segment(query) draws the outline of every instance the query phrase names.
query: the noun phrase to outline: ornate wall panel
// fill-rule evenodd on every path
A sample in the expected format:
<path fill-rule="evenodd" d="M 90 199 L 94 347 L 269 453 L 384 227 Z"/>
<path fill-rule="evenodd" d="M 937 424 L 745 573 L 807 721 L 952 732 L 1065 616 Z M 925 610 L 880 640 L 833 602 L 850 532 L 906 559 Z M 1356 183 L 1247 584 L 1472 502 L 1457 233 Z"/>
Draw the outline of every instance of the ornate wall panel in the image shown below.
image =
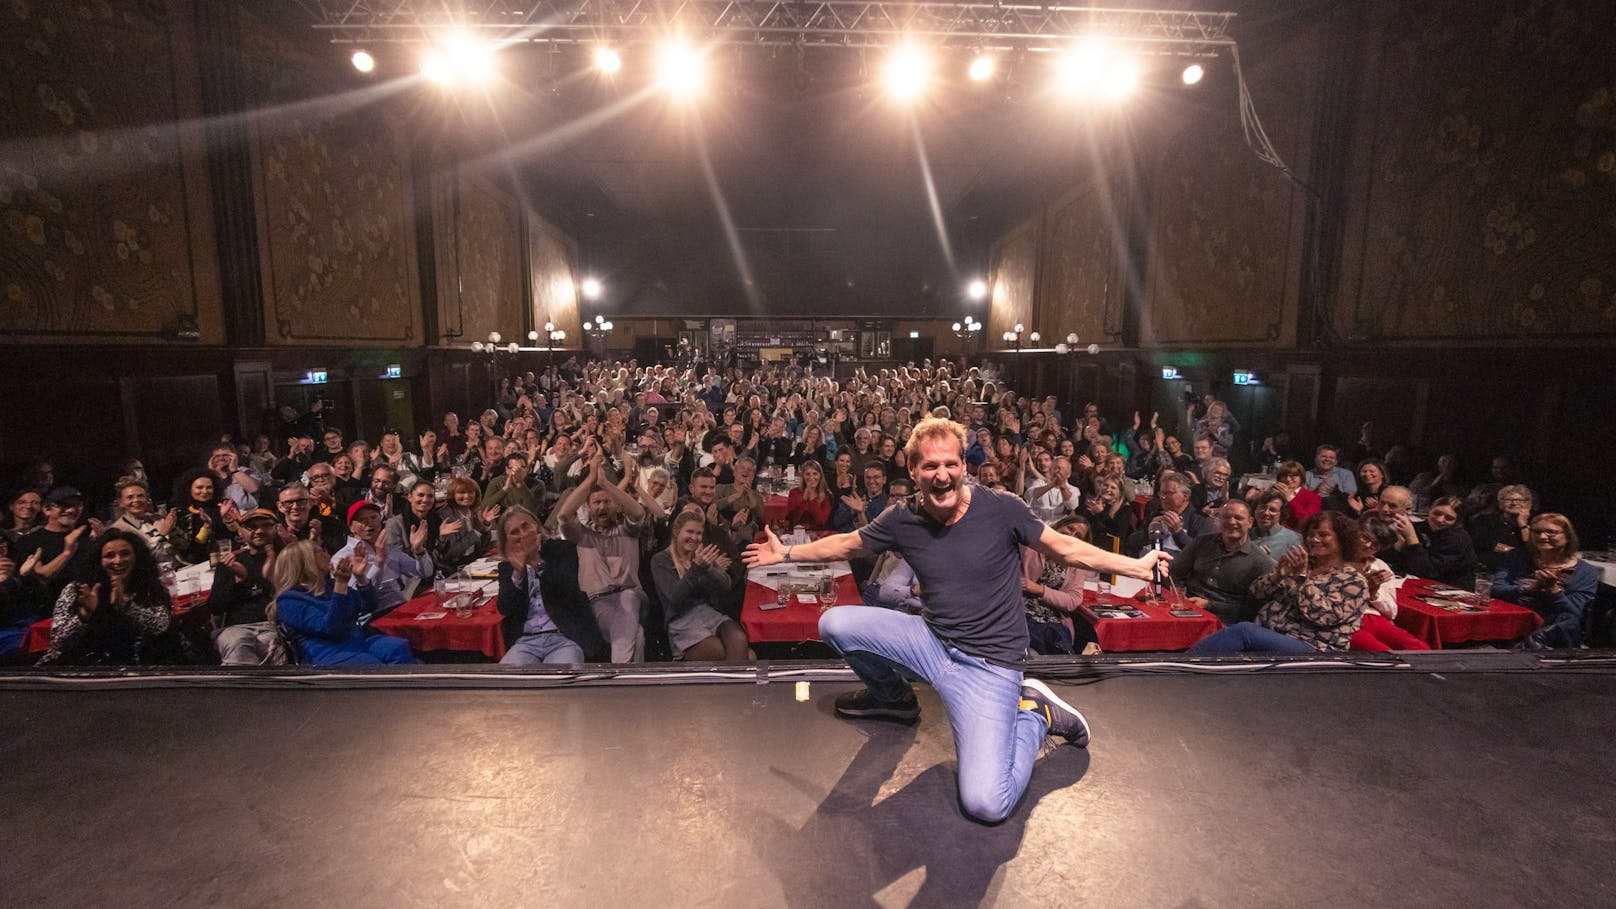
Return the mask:
<path fill-rule="evenodd" d="M 1033 328 L 1034 295 L 1036 287 L 1042 217 L 1040 213 L 1010 231 L 993 246 L 991 252 L 989 313 L 984 325 L 986 349 L 997 349 L 1005 346 L 1000 336 L 1020 321 L 1030 333 Z"/>
<path fill-rule="evenodd" d="M 509 341 L 527 342 L 524 335 L 521 216 L 517 201 L 510 193 L 486 179 L 450 172 L 439 181 L 435 199 L 437 266 L 439 278 L 439 323 L 447 332 L 460 331 L 466 342 L 485 339 L 490 331 L 498 331 Z"/>
<path fill-rule="evenodd" d="M 1083 342 L 1116 343 L 1121 337 L 1122 296 L 1116 252 L 1124 230 L 1121 201 L 1105 188 L 1086 186 L 1075 190 L 1049 206 L 1045 227 L 1035 323 L 1051 344 L 1075 331 Z"/>
<path fill-rule="evenodd" d="M 265 294 L 266 340 L 271 343 L 408 344 L 420 338 L 419 296 L 415 269 L 407 136 L 385 107 L 321 97 L 313 71 L 329 63 L 313 59 L 278 33 L 244 15 L 242 32 L 247 38 L 243 64 L 260 95 L 254 101 L 261 112 L 253 117 L 254 176 Z"/>
<path fill-rule="evenodd" d="M 205 343 L 223 339 L 199 134 L 178 124 L 197 115 L 188 5 L 175 0 L 70 3 L 12 0 L 0 7 L 0 121 L 8 140 L 0 146 L 0 337 L 10 341 L 142 342 L 170 338 L 181 325 L 198 328 Z"/>
<path fill-rule="evenodd" d="M 1297 308 L 1305 193 L 1274 168 L 1258 160 L 1244 139 L 1232 95 L 1227 86 L 1215 86 L 1230 95 L 1227 102 L 1204 108 L 1186 130 L 1167 143 L 1154 169 L 1144 303 L 1140 315 L 1140 344 L 1184 345 L 1227 344 L 1285 345 L 1293 342 Z M 1247 76 L 1264 124 L 1280 155 L 1297 174 L 1306 174 L 1308 125 L 1312 123 L 1316 63 L 1309 57 L 1310 36 L 1296 33 L 1279 51 L 1267 55 L 1260 69 L 1247 62 Z"/>
<path fill-rule="evenodd" d="M 1382 0 L 1377 3 L 1360 99 L 1340 299 L 1331 315 L 1335 332 L 1391 340 L 1580 338 L 1616 335 L 1616 71 L 1608 64 L 1613 53 L 1611 8 L 1607 0 L 1569 0 L 1559 3 L 1513 0 L 1486 4 Z"/>
<path fill-rule="evenodd" d="M 568 236 L 530 211 L 528 219 L 533 308 L 533 324 L 542 332 L 544 323 L 551 320 L 559 330 L 566 331 L 566 343 L 575 346 L 580 342 L 580 320 L 576 246 Z"/>

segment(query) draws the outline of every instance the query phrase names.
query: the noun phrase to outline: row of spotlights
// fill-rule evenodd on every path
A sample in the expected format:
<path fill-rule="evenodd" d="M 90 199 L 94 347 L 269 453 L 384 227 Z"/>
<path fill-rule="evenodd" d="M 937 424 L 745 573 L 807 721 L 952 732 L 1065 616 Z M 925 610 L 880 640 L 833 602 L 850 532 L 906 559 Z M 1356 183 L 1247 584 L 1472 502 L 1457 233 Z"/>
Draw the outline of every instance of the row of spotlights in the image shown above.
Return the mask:
<path fill-rule="evenodd" d="M 1055 87 L 1071 97 L 1097 97 L 1112 101 L 1120 100 L 1136 89 L 1142 76 L 1138 62 L 1093 43 L 1072 48 L 1060 54 L 1056 67 Z M 485 84 L 495 75 L 495 45 L 458 32 L 431 49 L 421 62 L 421 73 L 428 80 L 444 86 Z M 664 42 L 657 59 L 657 81 L 675 97 L 693 98 L 707 82 L 704 53 L 680 37 Z M 932 55 L 923 48 L 905 44 L 895 49 L 882 72 L 888 93 L 902 102 L 913 102 L 923 95 L 932 79 L 934 67 Z M 616 50 L 604 44 L 595 47 L 593 65 L 605 75 L 620 73 L 624 60 Z M 972 81 L 985 82 L 995 77 L 998 60 L 987 53 L 973 57 L 966 72 Z M 364 49 L 353 52 L 352 65 L 361 73 L 372 73 L 377 60 Z M 1199 64 L 1191 64 L 1181 72 L 1184 85 L 1197 85 L 1206 72 Z"/>

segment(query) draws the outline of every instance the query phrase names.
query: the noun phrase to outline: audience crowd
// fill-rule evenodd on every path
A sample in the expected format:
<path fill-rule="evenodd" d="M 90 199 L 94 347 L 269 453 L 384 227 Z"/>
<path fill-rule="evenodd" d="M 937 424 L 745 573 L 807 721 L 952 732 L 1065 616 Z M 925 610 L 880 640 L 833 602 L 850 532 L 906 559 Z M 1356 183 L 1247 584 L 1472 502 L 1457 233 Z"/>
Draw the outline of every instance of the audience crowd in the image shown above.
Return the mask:
<path fill-rule="evenodd" d="M 252 441 L 223 437 L 168 489 L 154 489 L 139 458 L 123 462 L 115 488 L 89 495 L 56 477 L 50 461 L 34 461 L 13 484 L 0 549 L 0 661 L 57 665 L 171 663 L 351 665 L 416 661 L 405 641 L 372 631 L 370 621 L 489 553 L 497 556 L 497 600 L 511 664 L 750 659 L 753 650 L 740 619 L 746 579 L 740 551 L 764 529 L 766 490 L 789 494 L 778 530 L 853 531 L 911 497 L 904 447 L 914 424 L 933 414 L 965 425 L 972 482 L 1016 494 L 1056 530 L 1129 554 L 1158 546 L 1175 554 L 1167 583 L 1227 626 L 1195 647 L 1199 653 L 1418 649 L 1426 645 L 1395 626 L 1397 577 L 1422 577 L 1469 589 L 1486 578 L 1493 594 L 1539 612 L 1544 625 L 1518 646 L 1559 649 L 1584 643 L 1599 573 L 1579 557 L 1577 534 L 1563 514 L 1545 510 L 1506 457 L 1495 458 L 1484 482 L 1467 484 L 1451 454 L 1419 473 L 1402 448 L 1377 449 L 1369 425 L 1352 446 L 1320 445 L 1305 460 L 1279 432 L 1242 457 L 1229 407 L 1210 396 L 1188 407 L 1175 430 L 1155 414 L 1117 420 L 1091 403 L 1065 413 L 1054 396 L 1031 400 L 974 367 L 964 372 L 948 361 L 858 373 L 841 381 L 794 364 L 747 369 L 574 361 L 503 381 L 493 406 L 408 435 L 385 429 L 375 443 L 345 437 L 318 404 L 307 414 L 284 407 Z M 1089 572 L 1027 551 L 1022 582 L 1032 649 L 1045 654 L 1093 651 L 1094 632 L 1076 615 Z M 853 562 L 865 604 L 921 612 L 927 596 L 900 557 Z M 173 570 L 205 562 L 215 566 L 205 622 L 175 622 Z M 51 617 L 50 647 L 41 658 L 24 647 L 30 625 Z"/>

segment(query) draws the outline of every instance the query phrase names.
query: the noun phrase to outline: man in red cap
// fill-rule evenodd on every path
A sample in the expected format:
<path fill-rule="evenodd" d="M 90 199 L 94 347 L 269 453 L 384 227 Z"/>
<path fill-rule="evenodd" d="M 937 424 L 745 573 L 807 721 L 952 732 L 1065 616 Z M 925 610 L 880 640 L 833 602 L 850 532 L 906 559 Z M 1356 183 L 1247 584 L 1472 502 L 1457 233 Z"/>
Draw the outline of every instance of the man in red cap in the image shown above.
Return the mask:
<path fill-rule="evenodd" d="M 402 604 L 421 578 L 432 576 L 433 562 L 425 547 L 426 521 L 419 525 L 419 540 L 390 541 L 382 527 L 382 512 L 374 502 L 360 501 L 350 505 L 347 515 L 350 535 L 345 547 L 330 556 L 332 566 L 344 558 L 350 558 L 355 581 L 371 588 L 375 597 L 375 613 L 379 614 Z"/>

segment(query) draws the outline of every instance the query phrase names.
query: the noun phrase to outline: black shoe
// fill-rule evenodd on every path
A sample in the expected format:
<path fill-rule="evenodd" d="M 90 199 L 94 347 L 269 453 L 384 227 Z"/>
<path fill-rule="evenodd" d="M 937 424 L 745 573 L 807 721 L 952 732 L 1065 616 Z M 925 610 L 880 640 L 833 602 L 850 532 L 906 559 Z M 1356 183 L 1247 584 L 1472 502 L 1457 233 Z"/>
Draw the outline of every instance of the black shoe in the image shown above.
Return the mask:
<path fill-rule="evenodd" d="M 906 699 L 895 703 L 884 703 L 877 701 L 868 688 L 838 695 L 835 700 L 835 711 L 837 715 L 852 718 L 875 718 L 896 720 L 906 722 L 915 722 L 920 717 L 920 707 L 917 699 L 912 690 L 907 694 Z"/>
<path fill-rule="evenodd" d="M 1089 726 L 1081 713 L 1056 695 L 1046 684 L 1037 679 L 1025 678 L 1021 690 L 1022 699 L 1034 703 L 1033 710 L 1046 718 L 1049 734 L 1061 736 L 1079 747 L 1087 747 L 1091 739 Z"/>

